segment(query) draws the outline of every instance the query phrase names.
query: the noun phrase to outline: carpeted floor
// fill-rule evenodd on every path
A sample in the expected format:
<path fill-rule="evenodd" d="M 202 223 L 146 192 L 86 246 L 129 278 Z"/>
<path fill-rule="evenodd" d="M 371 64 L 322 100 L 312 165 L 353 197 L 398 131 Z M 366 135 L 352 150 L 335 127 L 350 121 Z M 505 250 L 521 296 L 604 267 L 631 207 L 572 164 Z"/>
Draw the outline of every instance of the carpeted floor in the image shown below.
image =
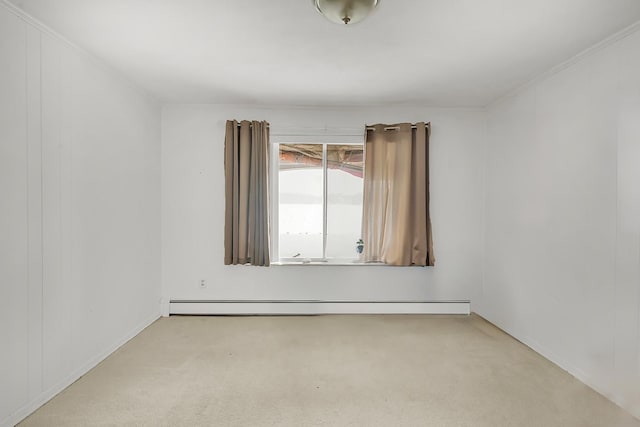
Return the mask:
<path fill-rule="evenodd" d="M 640 426 L 639 421 L 547 360 L 477 316 L 367 315 L 298 317 L 173 317 L 160 319 L 20 424 L 26 426 L 375 426 Z"/>

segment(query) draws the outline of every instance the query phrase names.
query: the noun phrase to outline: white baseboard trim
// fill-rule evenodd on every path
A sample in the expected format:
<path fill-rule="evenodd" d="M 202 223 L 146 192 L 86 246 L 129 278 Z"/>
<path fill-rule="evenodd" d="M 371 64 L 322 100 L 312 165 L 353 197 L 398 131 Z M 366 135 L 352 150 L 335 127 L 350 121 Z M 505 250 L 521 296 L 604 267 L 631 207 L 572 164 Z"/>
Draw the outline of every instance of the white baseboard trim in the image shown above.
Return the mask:
<path fill-rule="evenodd" d="M 164 317 L 169 317 L 170 313 L 170 302 L 168 299 L 164 299 L 164 297 L 161 301 L 161 316 Z"/>
<path fill-rule="evenodd" d="M 28 403 L 6 418 L 0 421 L 0 427 L 10 427 L 14 426 L 31 414 L 81 377 L 96 366 L 123 345 L 138 334 L 147 327 L 160 318 L 160 314 L 156 313 L 149 318 L 139 324 L 118 340 L 96 356 L 48 389 L 42 392 Z"/>
<path fill-rule="evenodd" d="M 326 301 L 278 300 L 274 301 L 254 300 L 233 300 L 211 301 L 183 300 L 170 301 L 169 314 L 196 315 L 306 315 L 329 314 L 457 314 L 466 315 L 470 314 L 470 301 L 447 301 L 437 302 L 426 301 L 422 302 L 414 301 Z"/>
<path fill-rule="evenodd" d="M 578 380 L 626 411 L 636 418 L 640 419 L 640 412 L 637 407 L 627 405 L 625 401 L 615 394 L 607 387 L 597 381 L 590 375 L 572 364 L 535 340 L 528 336 L 524 336 L 518 333 L 512 328 L 508 327 L 501 322 L 495 321 L 492 317 L 481 311 L 476 311 L 476 314 L 533 350 L 574 377 Z"/>

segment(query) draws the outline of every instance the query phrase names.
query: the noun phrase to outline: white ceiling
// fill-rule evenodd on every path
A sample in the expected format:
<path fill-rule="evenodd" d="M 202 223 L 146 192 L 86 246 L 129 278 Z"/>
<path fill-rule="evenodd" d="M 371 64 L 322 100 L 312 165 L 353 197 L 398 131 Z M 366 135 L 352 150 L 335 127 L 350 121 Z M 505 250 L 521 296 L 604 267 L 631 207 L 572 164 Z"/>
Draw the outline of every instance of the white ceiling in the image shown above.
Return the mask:
<path fill-rule="evenodd" d="M 339 26 L 326 20 L 316 12 L 309 0 L 16 0 L 14 4 L 121 72 L 165 102 L 194 102 L 311 105 L 345 105 L 419 103 L 435 106 L 483 106 L 552 67 L 640 19 L 640 0 L 382 0 L 379 7 L 367 20 L 352 26 Z"/>

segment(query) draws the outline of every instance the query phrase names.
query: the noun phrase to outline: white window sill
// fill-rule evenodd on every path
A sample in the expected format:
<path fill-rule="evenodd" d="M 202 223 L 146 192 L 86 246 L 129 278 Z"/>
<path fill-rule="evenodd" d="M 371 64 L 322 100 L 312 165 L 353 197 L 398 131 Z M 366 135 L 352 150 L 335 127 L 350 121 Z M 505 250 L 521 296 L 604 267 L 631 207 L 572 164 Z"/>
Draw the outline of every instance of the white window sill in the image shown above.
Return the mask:
<path fill-rule="evenodd" d="M 385 264 L 380 262 L 366 263 L 362 261 L 355 260 L 351 261 L 346 260 L 336 261 L 329 261 L 325 262 L 321 261 L 306 261 L 308 262 L 302 261 L 279 261 L 271 262 L 271 266 L 355 266 L 362 267 L 366 266 L 370 267 L 374 267 L 389 266 Z"/>

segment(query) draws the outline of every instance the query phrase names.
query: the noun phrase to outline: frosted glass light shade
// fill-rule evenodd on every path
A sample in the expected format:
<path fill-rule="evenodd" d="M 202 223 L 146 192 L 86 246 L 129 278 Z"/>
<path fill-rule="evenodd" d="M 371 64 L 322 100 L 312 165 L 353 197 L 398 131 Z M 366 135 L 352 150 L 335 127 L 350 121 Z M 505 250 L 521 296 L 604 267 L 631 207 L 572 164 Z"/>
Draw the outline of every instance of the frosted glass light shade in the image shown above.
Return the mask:
<path fill-rule="evenodd" d="M 317 10 L 332 22 L 340 24 L 351 24 L 356 23 L 364 19 L 378 4 L 380 0 L 313 0 Z"/>

